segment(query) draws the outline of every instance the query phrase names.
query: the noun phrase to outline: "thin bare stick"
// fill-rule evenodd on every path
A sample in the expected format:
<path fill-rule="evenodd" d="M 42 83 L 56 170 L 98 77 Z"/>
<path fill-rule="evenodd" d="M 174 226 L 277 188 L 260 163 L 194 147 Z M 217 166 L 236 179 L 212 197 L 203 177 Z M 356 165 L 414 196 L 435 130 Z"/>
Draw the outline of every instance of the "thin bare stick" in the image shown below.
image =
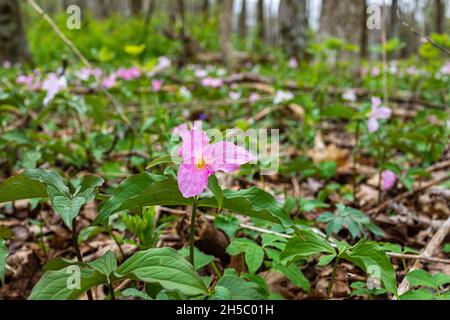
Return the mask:
<path fill-rule="evenodd" d="M 426 39 L 428 42 L 441 51 L 445 54 L 450 56 L 450 51 L 449 51 L 440 45 L 436 43 L 433 39 L 428 36 L 422 34 L 416 30 L 407 23 L 401 18 L 400 11 L 398 10 L 397 9 L 396 14 L 398 19 L 402 24 L 403 26 L 409 30 L 414 34 L 421 39 Z"/>
<path fill-rule="evenodd" d="M 93 67 L 90 63 L 84 56 L 71 40 L 69 40 L 56 24 L 45 12 L 34 0 L 28 0 L 28 2 L 38 14 L 42 16 L 50 25 L 56 34 L 60 37 L 63 42 L 71 48 L 71 49 L 77 56 L 82 62 L 82 63 L 88 67 Z"/>
<path fill-rule="evenodd" d="M 423 254 L 419 255 L 409 254 L 405 254 L 390 252 L 386 252 L 387 255 L 391 257 L 398 258 L 416 260 L 421 260 L 430 262 L 446 264 L 450 264 L 450 260 L 448 259 L 435 258 L 430 255 Z M 290 235 L 258 227 L 248 224 L 244 223 L 240 223 L 239 226 L 244 229 L 255 231 L 263 233 L 275 235 L 288 239 L 293 237 Z M 161 206 L 158 208 L 162 211 L 178 215 L 184 215 L 187 213 L 183 210 L 174 209 Z M 206 214 L 202 212 L 198 211 L 201 214 L 207 219 L 211 221 L 215 220 L 214 216 Z M 312 228 L 312 231 L 322 236 L 325 236 L 323 232 L 316 228 Z M 332 247 L 336 247 L 335 243 L 331 243 Z"/>
<path fill-rule="evenodd" d="M 446 221 L 438 230 L 430 240 L 423 251 L 421 256 L 430 257 L 435 253 L 443 241 L 450 231 L 450 216 Z M 409 290 L 410 284 L 405 276 L 398 289 L 398 294 L 400 295 L 404 293 Z M 414 270 L 420 268 L 421 262 L 417 260 L 409 270 L 409 272 Z"/>
<path fill-rule="evenodd" d="M 52 19 L 34 0 L 28 0 L 28 2 L 36 12 L 46 20 L 52 28 L 53 30 L 60 38 L 75 54 L 86 67 L 92 68 L 92 65 L 85 57 L 73 42 L 63 33 Z M 136 131 L 125 114 L 122 107 L 116 98 L 106 90 L 100 86 L 99 87 L 101 92 L 105 94 L 109 98 L 113 104 L 117 112 L 126 125 L 131 129 L 134 134 L 136 134 Z"/>

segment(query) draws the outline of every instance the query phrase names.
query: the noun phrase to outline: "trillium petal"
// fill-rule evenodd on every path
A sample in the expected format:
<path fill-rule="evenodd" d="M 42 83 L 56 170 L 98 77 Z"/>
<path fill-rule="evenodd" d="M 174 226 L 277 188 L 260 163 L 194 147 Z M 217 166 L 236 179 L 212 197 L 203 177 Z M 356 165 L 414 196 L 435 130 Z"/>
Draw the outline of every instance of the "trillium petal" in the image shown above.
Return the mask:
<path fill-rule="evenodd" d="M 395 173 L 389 170 L 385 170 L 382 174 L 382 190 L 385 191 L 390 189 L 394 186 L 397 179 L 397 177 Z"/>
<path fill-rule="evenodd" d="M 225 141 L 221 141 L 208 146 L 204 154 L 206 162 L 210 165 L 213 171 L 219 171 L 230 172 L 234 171 L 238 169 L 240 165 L 253 161 L 257 158 L 254 156 L 244 148 L 236 145 L 230 142 Z"/>
<path fill-rule="evenodd" d="M 200 195 L 204 191 L 207 186 L 208 182 L 208 177 L 212 172 L 210 168 L 206 167 L 202 169 L 198 169 L 195 165 L 182 164 L 179 169 L 177 178 L 178 182 L 179 189 L 183 196 L 183 197 L 188 198 L 194 196 Z"/>
<path fill-rule="evenodd" d="M 383 107 L 381 107 L 377 109 L 373 112 L 373 117 L 377 118 L 378 119 L 386 119 L 390 118 L 392 112 L 390 108 L 382 106 Z"/>
<path fill-rule="evenodd" d="M 179 151 L 179 153 L 183 160 L 183 164 L 190 164 L 195 165 L 203 156 L 203 154 L 209 143 L 209 139 L 206 133 L 202 130 L 191 129 L 193 130 L 180 131 L 180 135 L 182 139 L 182 145 Z"/>
<path fill-rule="evenodd" d="M 371 134 L 372 133 L 377 131 L 379 127 L 377 119 L 373 117 L 370 117 L 367 122 L 368 130 Z"/>

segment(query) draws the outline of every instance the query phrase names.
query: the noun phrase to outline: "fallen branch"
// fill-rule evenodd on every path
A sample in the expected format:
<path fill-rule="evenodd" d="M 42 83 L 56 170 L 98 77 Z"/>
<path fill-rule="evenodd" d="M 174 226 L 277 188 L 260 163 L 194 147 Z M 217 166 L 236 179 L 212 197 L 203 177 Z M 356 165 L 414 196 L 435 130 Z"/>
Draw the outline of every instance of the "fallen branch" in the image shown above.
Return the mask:
<path fill-rule="evenodd" d="M 421 260 L 431 262 L 446 264 L 450 264 L 450 259 L 444 259 L 431 257 L 432 254 L 428 254 L 427 251 L 420 255 L 409 254 L 405 254 L 390 252 L 386 252 L 387 255 L 391 257 L 404 259 Z M 244 229 L 255 231 L 263 233 L 276 235 L 284 238 L 289 239 L 293 236 L 278 232 L 258 227 L 248 224 L 244 223 L 240 223 L 239 226 Z M 184 210 L 180 210 L 164 207 L 158 207 L 163 211 L 179 215 L 183 215 L 186 214 Z M 211 221 L 215 221 L 215 216 L 210 215 L 203 213 L 201 214 Z M 323 232 L 316 228 L 312 228 L 313 231 L 323 236 L 324 236 Z M 331 243 L 332 247 L 336 247 L 335 243 Z M 450 219 L 445 223 L 448 223 L 450 228 Z"/>
<path fill-rule="evenodd" d="M 421 256 L 427 257 L 429 262 L 430 257 L 435 253 L 443 241 L 450 231 L 450 216 L 446 221 L 437 231 L 428 243 L 422 253 Z M 398 289 L 398 294 L 401 295 L 407 291 L 408 291 L 411 285 L 410 284 L 405 276 Z M 420 268 L 420 260 L 417 260 L 409 270 L 409 272 Z M 425 260 L 427 259 L 422 259 Z"/>

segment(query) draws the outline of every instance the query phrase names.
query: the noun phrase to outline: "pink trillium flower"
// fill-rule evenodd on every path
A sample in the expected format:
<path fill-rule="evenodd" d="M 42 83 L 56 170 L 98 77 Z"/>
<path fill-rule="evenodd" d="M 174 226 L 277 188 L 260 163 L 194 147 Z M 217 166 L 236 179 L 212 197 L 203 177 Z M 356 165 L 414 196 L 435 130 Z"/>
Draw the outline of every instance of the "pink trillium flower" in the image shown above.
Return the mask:
<path fill-rule="evenodd" d="M 278 104 L 292 100 L 294 97 L 293 93 L 286 91 L 278 90 L 274 98 L 273 103 L 277 105 Z"/>
<path fill-rule="evenodd" d="M 102 70 L 98 68 L 93 68 L 93 69 L 86 67 L 82 67 L 76 74 L 76 75 L 80 80 L 85 81 L 86 81 L 92 76 L 97 79 L 99 79 L 102 75 Z"/>
<path fill-rule="evenodd" d="M 289 61 L 289 65 L 288 63 L 289 68 L 295 69 L 298 68 L 298 63 L 296 58 L 295 57 L 291 57 Z"/>
<path fill-rule="evenodd" d="M 116 79 L 117 77 L 115 73 L 113 73 L 103 79 L 102 86 L 107 89 L 109 89 L 115 86 L 116 84 Z"/>
<path fill-rule="evenodd" d="M 371 76 L 373 77 L 377 77 L 380 73 L 380 69 L 377 67 L 373 67 L 371 70 Z"/>
<path fill-rule="evenodd" d="M 450 62 L 448 63 L 447 63 L 441 67 L 440 72 L 444 75 L 450 75 Z"/>
<path fill-rule="evenodd" d="M 252 102 L 252 104 L 256 102 L 256 101 L 260 99 L 260 95 L 257 93 L 251 93 L 248 99 L 251 104 Z"/>
<path fill-rule="evenodd" d="M 6 69 L 8 69 L 12 67 L 12 63 L 8 60 L 5 60 L 2 65 L 4 65 L 2 66 Z"/>
<path fill-rule="evenodd" d="M 201 84 L 202 86 L 207 87 L 218 88 L 222 86 L 223 84 L 223 80 L 219 78 L 215 78 L 207 77 L 203 79 L 202 78 Z"/>
<path fill-rule="evenodd" d="M 355 90 L 351 89 L 343 93 L 342 98 L 347 101 L 354 102 L 358 99 L 357 98 Z"/>
<path fill-rule="evenodd" d="M 389 119 L 391 115 L 392 112 L 390 108 L 381 105 L 382 103 L 381 99 L 377 97 L 372 97 L 372 108 L 370 114 L 369 112 L 368 120 L 368 124 L 367 122 L 369 132 L 372 133 L 377 131 L 379 127 L 378 120 L 383 119 Z"/>
<path fill-rule="evenodd" d="M 230 99 L 234 101 L 239 100 L 241 97 L 241 93 L 239 92 L 230 92 L 229 95 Z"/>
<path fill-rule="evenodd" d="M 127 69 L 125 68 L 119 68 L 116 72 L 117 77 L 121 78 L 126 81 L 130 81 L 138 78 L 141 76 L 141 72 L 139 68 L 135 67 L 132 67 Z"/>
<path fill-rule="evenodd" d="M 152 80 L 152 90 L 155 92 L 159 92 L 161 89 L 164 81 L 162 80 Z"/>
<path fill-rule="evenodd" d="M 406 73 L 408 74 L 406 75 L 413 76 L 417 74 L 417 70 L 416 68 L 412 66 L 412 67 L 407 68 Z"/>
<path fill-rule="evenodd" d="M 16 79 L 16 83 L 25 85 L 28 90 L 31 91 L 36 91 L 40 89 L 41 85 L 38 79 L 37 80 L 33 74 L 29 74 L 31 75 L 19 75 Z"/>
<path fill-rule="evenodd" d="M 194 75 L 198 78 L 203 78 L 207 76 L 208 75 L 208 71 L 207 71 L 203 69 L 196 69 L 194 73 Z"/>
<path fill-rule="evenodd" d="M 183 159 L 178 172 L 178 185 L 182 195 L 186 198 L 200 195 L 206 188 L 208 184 L 208 177 L 218 171 L 222 171 L 227 173 L 235 171 L 242 165 L 256 159 L 253 155 L 243 148 L 236 145 L 230 142 L 222 141 L 211 144 L 209 142 L 209 138 L 203 130 L 190 129 L 192 130 L 181 130 L 182 145 L 178 152 Z"/>
<path fill-rule="evenodd" d="M 57 77 L 59 76 L 55 73 L 50 73 L 46 76 L 48 77 L 43 81 L 42 85 L 42 89 L 46 91 L 46 96 L 43 101 L 44 105 L 48 105 L 48 103 L 52 100 L 53 100 L 56 95 L 57 94 L 64 89 L 67 88 L 67 81 L 65 77 L 63 76 Z"/>
<path fill-rule="evenodd" d="M 382 190 L 385 191 L 389 190 L 390 189 L 394 186 L 397 179 L 397 177 L 395 173 L 389 170 L 386 170 L 382 172 Z"/>

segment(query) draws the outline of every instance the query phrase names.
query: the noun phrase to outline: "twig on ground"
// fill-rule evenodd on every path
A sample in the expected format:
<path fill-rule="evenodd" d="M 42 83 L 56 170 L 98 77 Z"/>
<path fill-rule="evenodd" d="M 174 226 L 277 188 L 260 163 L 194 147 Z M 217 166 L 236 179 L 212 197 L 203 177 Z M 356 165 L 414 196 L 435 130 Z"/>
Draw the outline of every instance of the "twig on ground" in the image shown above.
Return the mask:
<path fill-rule="evenodd" d="M 442 242 L 450 231 L 450 216 L 446 221 L 437 231 L 427 244 L 421 255 L 428 258 L 427 259 L 421 259 L 429 261 L 430 257 L 435 253 Z M 398 289 L 398 294 L 400 295 L 404 293 L 409 290 L 410 284 L 405 277 L 401 283 Z M 420 260 L 417 260 L 409 270 L 409 272 L 419 268 L 421 264 Z"/>

